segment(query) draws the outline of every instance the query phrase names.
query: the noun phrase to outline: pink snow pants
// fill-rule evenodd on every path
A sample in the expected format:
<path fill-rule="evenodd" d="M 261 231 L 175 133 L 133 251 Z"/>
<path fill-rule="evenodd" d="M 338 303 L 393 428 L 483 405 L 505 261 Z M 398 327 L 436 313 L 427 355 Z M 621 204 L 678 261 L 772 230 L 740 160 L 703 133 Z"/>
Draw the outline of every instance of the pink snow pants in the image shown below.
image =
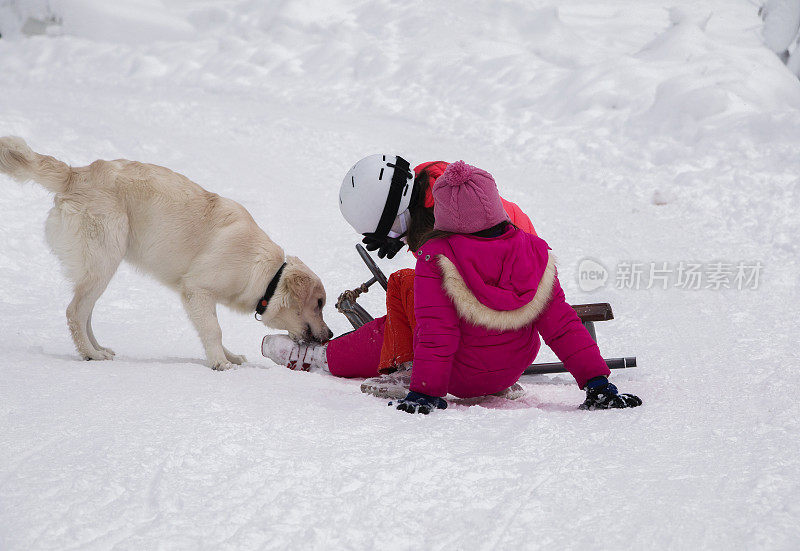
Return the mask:
<path fill-rule="evenodd" d="M 344 334 L 330 341 L 327 347 L 327 354 L 328 366 L 331 374 L 338 377 L 353 378 L 367 378 L 379 375 L 378 369 L 383 341 L 386 316 L 382 316 L 349 333 Z"/>

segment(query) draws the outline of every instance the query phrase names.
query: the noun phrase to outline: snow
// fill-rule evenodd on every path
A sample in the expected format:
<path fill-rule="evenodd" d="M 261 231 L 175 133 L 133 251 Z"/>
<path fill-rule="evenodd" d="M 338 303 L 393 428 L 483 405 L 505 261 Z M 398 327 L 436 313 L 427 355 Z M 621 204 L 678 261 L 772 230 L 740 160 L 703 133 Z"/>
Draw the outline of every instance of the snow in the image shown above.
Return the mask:
<path fill-rule="evenodd" d="M 338 335 L 350 327 L 332 306 L 338 293 L 370 278 L 352 247 L 357 238 L 339 215 L 336 198 L 341 177 L 358 158 L 375 152 L 399 152 L 413 161 L 462 159 L 493 172 L 505 197 L 520 204 L 559 257 L 562 283 L 571 303 L 611 301 L 617 319 L 597 326 L 605 356 L 637 355 L 640 367 L 613 374 L 617 386 L 644 398 L 641 409 L 602 412 L 577 411 L 582 395 L 568 375 L 522 378 L 528 395 L 520 401 L 457 401 L 427 417 L 406 415 L 359 391 L 359 381 L 288 371 L 259 356 L 263 326 L 234 312 L 219 311 L 226 346 L 251 360 L 239 369 L 220 373 L 203 366 L 203 350 L 175 295 L 123 265 L 94 311 L 97 338 L 118 353 L 114 362 L 79 362 L 63 318 L 71 291 L 44 242 L 43 224 L 52 198 L 41 187 L 0 181 L 0 549 L 138 548 L 527 548 L 796 549 L 800 544 L 800 408 L 796 397 L 798 276 L 800 84 L 762 40 L 757 7 L 745 0 L 673 1 L 475 1 L 299 0 L 292 2 L 153 0 L 71 0 L 20 3 L 5 1 L 0 6 L 0 135 L 23 135 L 34 149 L 75 164 L 122 157 L 163 164 L 244 205 L 271 237 L 318 272 L 328 288 L 327 321 Z M 586 293 L 578 285 L 577 268 L 586 257 L 610 269 L 622 262 L 763 263 L 758 289 L 620 289 L 611 274 L 605 287 Z M 373 313 L 381 312 L 383 295 L 375 288 L 360 301 Z M 413 264 L 408 254 L 380 263 L 386 272 Z"/>

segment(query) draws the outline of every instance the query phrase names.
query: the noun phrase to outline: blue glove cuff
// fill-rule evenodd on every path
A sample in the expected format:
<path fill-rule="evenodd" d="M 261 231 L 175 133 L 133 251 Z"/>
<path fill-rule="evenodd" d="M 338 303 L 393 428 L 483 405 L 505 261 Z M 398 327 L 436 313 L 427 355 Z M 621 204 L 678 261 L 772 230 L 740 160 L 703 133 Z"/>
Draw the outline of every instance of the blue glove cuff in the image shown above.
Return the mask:
<path fill-rule="evenodd" d="M 607 377 L 603 376 L 599 376 L 592 379 L 586 384 L 585 389 L 588 392 L 599 394 L 604 393 L 610 395 L 618 395 L 619 393 L 616 386 L 608 381 Z"/>
<path fill-rule="evenodd" d="M 585 389 L 596 389 L 601 388 L 609 383 L 607 376 L 599 376 L 591 379 L 585 384 Z"/>

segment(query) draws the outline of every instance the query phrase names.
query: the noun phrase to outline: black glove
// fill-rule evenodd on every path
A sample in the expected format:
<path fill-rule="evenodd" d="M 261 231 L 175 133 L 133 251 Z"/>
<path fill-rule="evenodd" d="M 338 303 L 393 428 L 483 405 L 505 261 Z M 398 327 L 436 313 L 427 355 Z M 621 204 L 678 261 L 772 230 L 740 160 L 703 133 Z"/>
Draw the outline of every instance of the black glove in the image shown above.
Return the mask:
<path fill-rule="evenodd" d="M 586 392 L 586 399 L 584 403 L 579 406 L 579 409 L 586 410 L 621 408 L 636 407 L 642 405 L 642 400 L 637 396 L 630 394 L 620 394 L 616 386 L 608 381 L 607 377 L 601 376 L 592 379 L 588 382 L 585 388 Z"/>
<path fill-rule="evenodd" d="M 428 414 L 435 409 L 447 409 L 447 403 L 443 398 L 431 396 L 421 393 L 410 391 L 406 397 L 398 402 L 396 409 L 410 413 L 415 413 Z"/>
<path fill-rule="evenodd" d="M 377 250 L 378 257 L 382 258 L 386 257 L 391 259 L 406 245 L 401 239 L 387 236 L 382 236 L 372 233 L 365 234 L 362 242 L 365 244 L 368 251 L 373 251 Z"/>

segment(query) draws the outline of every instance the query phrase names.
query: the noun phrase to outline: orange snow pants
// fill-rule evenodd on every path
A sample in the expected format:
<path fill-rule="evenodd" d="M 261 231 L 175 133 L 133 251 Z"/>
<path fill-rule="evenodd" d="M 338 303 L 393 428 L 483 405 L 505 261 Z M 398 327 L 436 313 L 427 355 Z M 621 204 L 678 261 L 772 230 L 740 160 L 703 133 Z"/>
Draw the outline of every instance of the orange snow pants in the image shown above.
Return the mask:
<path fill-rule="evenodd" d="M 378 371 L 382 373 L 393 371 L 400 364 L 413 360 L 413 337 L 416 325 L 414 310 L 414 269 L 406 268 L 391 274 L 388 280 L 386 300 L 387 306 L 387 313 Z"/>

